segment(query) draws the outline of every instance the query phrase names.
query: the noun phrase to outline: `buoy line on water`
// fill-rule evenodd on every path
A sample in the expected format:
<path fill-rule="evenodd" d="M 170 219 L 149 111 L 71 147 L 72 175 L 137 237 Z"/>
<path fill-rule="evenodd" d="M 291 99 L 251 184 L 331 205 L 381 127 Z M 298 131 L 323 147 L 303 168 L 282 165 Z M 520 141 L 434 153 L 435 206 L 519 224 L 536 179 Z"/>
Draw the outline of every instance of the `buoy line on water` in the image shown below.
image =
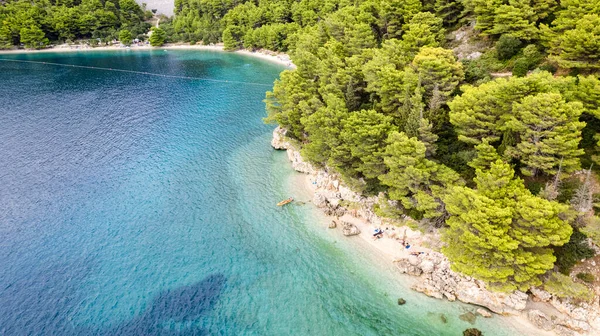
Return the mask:
<path fill-rule="evenodd" d="M 187 76 L 183 76 L 162 74 L 140 71 L 121 69 L 108 68 L 100 67 L 79 65 L 67 64 L 55 63 L 51 62 L 33 61 L 26 60 L 8 59 L 4 59 L 0 58 L 0 61 L 26 63 L 48 65 L 78 68 L 97 70 L 106 71 L 110 71 L 130 73 L 152 76 L 159 77 L 180 79 L 193 80 L 214 82 L 232 84 L 239 84 L 261 86 L 268 87 L 272 87 L 272 84 L 268 84 L 252 82 L 237 81 L 223 80 L 207 78 Z"/>

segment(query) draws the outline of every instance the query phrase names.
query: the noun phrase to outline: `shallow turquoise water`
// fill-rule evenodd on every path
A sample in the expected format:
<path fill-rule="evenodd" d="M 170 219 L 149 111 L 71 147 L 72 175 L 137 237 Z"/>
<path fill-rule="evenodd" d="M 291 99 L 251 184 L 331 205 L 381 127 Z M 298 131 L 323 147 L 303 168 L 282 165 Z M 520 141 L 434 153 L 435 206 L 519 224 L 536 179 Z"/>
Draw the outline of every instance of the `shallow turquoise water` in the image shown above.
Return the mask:
<path fill-rule="evenodd" d="M 125 51 L 58 54 L 0 55 L 3 59 L 17 59 L 139 71 L 175 76 L 171 77 L 34 63 L 0 62 L 0 275 L 0 334 L 7 335 L 455 335 L 472 326 L 457 317 L 474 307 L 431 299 L 407 289 L 391 267 L 369 253 L 361 243 L 326 230 L 320 214 L 310 205 L 277 208 L 274 204 L 290 195 L 307 200 L 311 197 L 301 191 L 283 153 L 272 150 L 269 145 L 272 126 L 262 124 L 265 109 L 262 100 L 268 87 L 234 82 L 270 84 L 283 68 L 241 55 L 212 52 L 158 50 L 143 52 Z M 490 335 L 517 335 L 500 318 L 477 320 L 476 326 Z M 178 76 L 224 80 L 229 82 L 202 81 Z M 405 297 L 409 303 L 401 307 L 396 304 L 397 297 Z"/>

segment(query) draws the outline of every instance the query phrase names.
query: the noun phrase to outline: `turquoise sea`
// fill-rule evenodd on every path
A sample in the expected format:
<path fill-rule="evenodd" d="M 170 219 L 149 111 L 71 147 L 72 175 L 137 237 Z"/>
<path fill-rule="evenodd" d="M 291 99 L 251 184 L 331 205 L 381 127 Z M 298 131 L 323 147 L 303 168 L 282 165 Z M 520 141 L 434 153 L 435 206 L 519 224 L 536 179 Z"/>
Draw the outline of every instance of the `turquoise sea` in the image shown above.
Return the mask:
<path fill-rule="evenodd" d="M 477 319 L 474 326 L 458 318 L 475 307 L 432 299 L 408 289 L 404 278 L 360 241 L 341 237 L 339 231 L 328 230 L 321 214 L 310 204 L 278 208 L 274 204 L 291 195 L 301 200 L 310 200 L 283 153 L 272 150 L 269 144 L 273 125 L 264 125 L 264 94 L 283 68 L 248 56 L 208 51 L 133 51 L 22 54 L 0 55 L 0 59 L 25 60 L 33 62 L 0 62 L 0 335 L 462 335 L 462 330 L 475 326 L 489 335 L 519 335 L 503 318 Z M 398 297 L 406 298 L 407 305 L 397 306 Z M 50 63 L 78 65 L 83 67 L 68 67 Z M 132 72 L 112 71 L 107 68 L 128 70 Z"/>

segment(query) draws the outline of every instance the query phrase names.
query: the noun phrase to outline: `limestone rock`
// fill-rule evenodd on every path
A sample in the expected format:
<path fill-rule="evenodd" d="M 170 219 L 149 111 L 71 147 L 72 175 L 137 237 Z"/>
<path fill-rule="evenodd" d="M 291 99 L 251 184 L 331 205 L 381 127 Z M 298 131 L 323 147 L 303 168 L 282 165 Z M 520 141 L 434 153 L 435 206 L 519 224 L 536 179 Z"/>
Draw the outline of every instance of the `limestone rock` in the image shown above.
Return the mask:
<path fill-rule="evenodd" d="M 343 216 L 346 212 L 346 210 L 342 207 L 338 207 L 334 210 L 334 214 L 336 217 L 340 217 Z"/>
<path fill-rule="evenodd" d="M 322 208 L 326 207 L 327 205 L 327 201 L 325 197 L 321 194 L 319 193 L 315 193 L 313 197 L 313 202 L 317 207 Z"/>
<path fill-rule="evenodd" d="M 335 209 L 336 208 L 339 206 L 341 199 L 333 197 L 332 198 L 328 198 L 328 202 L 330 203 L 331 207 Z"/>
<path fill-rule="evenodd" d="M 575 336 L 575 333 L 571 330 L 564 326 L 560 325 L 555 325 L 554 330 L 553 328 L 554 333 L 555 333 L 560 336 Z"/>
<path fill-rule="evenodd" d="M 358 193 L 356 193 L 350 189 L 342 185 L 339 185 L 338 190 L 340 194 L 342 199 L 353 202 L 359 202 L 361 197 Z"/>
<path fill-rule="evenodd" d="M 329 225 L 328 228 L 333 229 L 337 227 L 337 222 L 334 220 L 332 220 Z"/>
<path fill-rule="evenodd" d="M 408 268 L 407 274 L 414 276 L 420 276 L 423 272 L 419 267 L 411 265 Z"/>
<path fill-rule="evenodd" d="M 395 260 L 395 264 L 398 269 L 400 272 L 401 273 L 407 273 L 408 267 L 411 264 L 409 264 L 407 259 L 401 259 L 396 261 Z"/>
<path fill-rule="evenodd" d="M 434 269 L 434 265 L 432 261 L 428 260 L 423 260 L 420 264 L 419 266 L 423 272 L 424 273 L 432 273 Z"/>
<path fill-rule="evenodd" d="M 531 322 L 537 327 L 544 330 L 549 331 L 555 328 L 550 318 L 542 312 L 538 310 L 534 309 L 533 310 L 529 310 L 527 313 L 527 317 L 529 320 Z"/>
<path fill-rule="evenodd" d="M 343 223 L 343 228 L 342 233 L 346 236 L 351 236 L 360 234 L 360 230 L 353 224 L 346 222 Z"/>
<path fill-rule="evenodd" d="M 271 142 L 271 146 L 275 149 L 280 150 L 284 150 L 289 148 L 289 143 L 285 140 L 285 136 L 287 132 L 288 131 L 278 126 L 274 129 L 273 133 L 273 137 Z"/>
<path fill-rule="evenodd" d="M 451 293 L 447 292 L 444 292 L 442 293 L 445 298 L 446 296 L 446 299 L 451 302 L 457 301 L 456 300 L 456 296 Z"/>
<path fill-rule="evenodd" d="M 535 301 L 548 302 L 552 297 L 552 295 L 548 292 L 544 290 L 538 288 L 532 287 L 530 290 L 533 295 L 534 302 Z"/>
<path fill-rule="evenodd" d="M 435 287 L 428 285 L 424 283 L 418 283 L 411 287 L 411 288 L 416 291 L 423 293 L 428 296 L 440 299 L 444 298 L 443 297 L 442 293 L 438 291 Z"/>
<path fill-rule="evenodd" d="M 287 148 L 287 153 L 289 161 L 291 161 L 292 165 L 293 168 L 297 171 L 302 173 L 311 174 L 315 172 L 314 166 L 313 168 L 311 164 L 310 164 L 304 161 L 299 151 L 296 150 L 292 148 Z"/>
<path fill-rule="evenodd" d="M 591 329 L 590 325 L 587 322 L 579 320 L 573 319 L 569 319 L 562 323 L 561 323 L 570 329 L 578 332 L 585 333 L 590 331 Z"/>
<path fill-rule="evenodd" d="M 479 315 L 485 318 L 491 318 L 492 316 L 492 314 L 487 310 L 483 308 L 478 308 L 476 311 Z"/>
<path fill-rule="evenodd" d="M 477 51 L 471 53 L 466 56 L 466 59 L 470 60 L 474 60 L 480 58 L 483 54 L 481 52 Z"/>

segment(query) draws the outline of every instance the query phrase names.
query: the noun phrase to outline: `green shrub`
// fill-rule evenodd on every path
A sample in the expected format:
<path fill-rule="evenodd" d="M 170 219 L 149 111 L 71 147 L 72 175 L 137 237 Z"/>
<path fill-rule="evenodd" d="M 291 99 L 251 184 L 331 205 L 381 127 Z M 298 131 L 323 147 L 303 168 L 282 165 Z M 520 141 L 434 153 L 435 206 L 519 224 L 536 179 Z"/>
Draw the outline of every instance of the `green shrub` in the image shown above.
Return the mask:
<path fill-rule="evenodd" d="M 544 284 L 544 289 L 550 293 L 558 297 L 563 298 L 571 298 L 579 300 L 588 301 L 592 300 L 592 294 L 591 290 L 584 285 L 579 283 L 574 282 L 570 277 L 559 273 L 552 273 L 548 280 Z"/>
<path fill-rule="evenodd" d="M 578 279 L 579 279 L 587 283 L 593 283 L 595 280 L 595 276 L 589 273 L 581 272 L 576 275 Z"/>
<path fill-rule="evenodd" d="M 465 81 L 469 83 L 479 83 L 491 80 L 491 77 L 488 71 L 484 65 L 476 60 L 464 60 L 462 61 L 465 74 Z"/>
<path fill-rule="evenodd" d="M 510 36 L 506 35 L 502 35 L 499 39 L 496 44 L 496 49 L 497 55 L 499 60 L 507 60 L 511 58 L 518 53 L 521 45 L 521 41 L 517 38 Z"/>
<path fill-rule="evenodd" d="M 524 57 L 519 58 L 515 61 L 512 72 L 513 75 L 518 77 L 522 77 L 526 76 L 530 68 L 530 63 L 528 59 Z"/>
<path fill-rule="evenodd" d="M 526 188 L 533 194 L 536 195 L 538 195 L 543 188 L 545 187 L 545 183 L 543 181 L 535 180 L 526 180 L 525 183 Z"/>
<path fill-rule="evenodd" d="M 555 247 L 555 255 L 557 259 L 555 264 L 558 268 L 560 273 L 569 274 L 572 269 L 581 259 L 585 259 L 593 257 L 595 255 L 595 251 L 589 247 L 586 241 L 586 236 L 575 228 L 568 243 L 559 247 Z"/>
<path fill-rule="evenodd" d="M 531 63 L 531 64 L 535 64 L 539 63 L 542 59 L 543 57 L 536 45 L 532 44 L 528 44 L 523 50 L 523 56 L 528 59 Z"/>
<path fill-rule="evenodd" d="M 552 73 L 552 74 L 556 73 L 557 69 L 557 67 L 551 64 L 545 63 L 547 64 L 543 64 L 537 68 L 542 71 L 546 71 Z"/>
<path fill-rule="evenodd" d="M 411 218 L 418 221 L 423 219 L 423 212 L 413 208 L 407 210 L 407 215 Z"/>
<path fill-rule="evenodd" d="M 581 227 L 581 232 L 585 234 L 588 238 L 591 238 L 594 243 L 598 245 L 600 245 L 600 218 L 596 216 L 592 216 L 585 219 L 585 225 L 582 229 Z"/>

